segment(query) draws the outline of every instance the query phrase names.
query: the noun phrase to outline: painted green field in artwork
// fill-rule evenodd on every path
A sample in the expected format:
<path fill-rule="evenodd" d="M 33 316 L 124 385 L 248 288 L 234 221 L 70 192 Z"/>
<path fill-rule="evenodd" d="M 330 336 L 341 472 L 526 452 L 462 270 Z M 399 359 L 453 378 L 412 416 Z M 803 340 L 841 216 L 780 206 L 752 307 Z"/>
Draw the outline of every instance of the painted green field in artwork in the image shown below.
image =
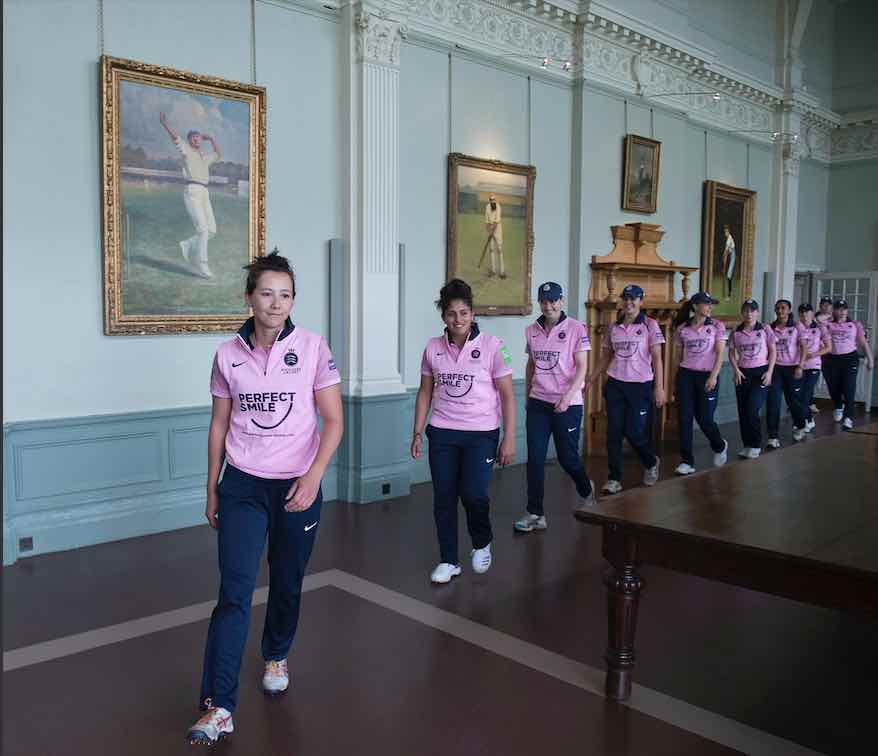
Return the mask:
<path fill-rule="evenodd" d="M 196 232 L 184 206 L 181 185 L 160 185 L 149 189 L 130 186 L 122 187 L 122 216 L 121 239 L 123 270 L 123 311 L 125 315 L 246 315 L 248 311 L 243 299 L 245 275 L 241 266 L 248 264 L 248 199 L 212 190 L 211 200 L 217 224 L 217 233 L 209 242 L 209 266 L 213 274 L 213 279 L 203 279 L 194 275 L 182 255 L 179 243 Z"/>
<path fill-rule="evenodd" d="M 524 218 L 507 217 L 503 218 L 503 249 L 507 279 L 489 278 L 490 266 L 490 250 L 486 253 L 481 268 L 477 266 L 488 235 L 485 226 L 483 213 L 462 213 L 457 215 L 457 268 L 456 275 L 466 281 L 472 288 L 476 305 L 523 305 L 525 301 L 523 281 L 525 276 L 525 225 Z"/>
<path fill-rule="evenodd" d="M 739 317 L 741 303 L 743 302 L 741 277 L 739 272 L 734 271 L 732 291 L 732 295 L 730 299 L 726 299 L 725 288 L 726 283 L 724 277 L 718 273 L 714 273 L 709 291 L 714 298 L 719 300 L 719 304 L 713 306 L 712 311 L 713 316 L 725 318 L 735 318 Z"/>

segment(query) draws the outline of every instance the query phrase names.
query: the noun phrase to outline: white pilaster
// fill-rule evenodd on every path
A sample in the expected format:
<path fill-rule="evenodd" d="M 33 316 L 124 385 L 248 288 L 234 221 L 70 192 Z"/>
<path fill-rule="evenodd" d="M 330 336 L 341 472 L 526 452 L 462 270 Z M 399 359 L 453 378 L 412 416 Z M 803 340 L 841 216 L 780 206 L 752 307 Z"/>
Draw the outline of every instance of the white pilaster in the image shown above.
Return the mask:
<path fill-rule="evenodd" d="M 372 396 L 405 391 L 398 369 L 398 325 L 400 314 L 398 271 L 399 216 L 399 70 L 401 41 L 406 32 L 404 25 L 364 3 L 356 2 L 345 6 L 344 32 L 347 36 L 346 54 L 348 129 L 346 235 L 349 241 L 345 286 L 347 334 L 345 349 L 347 371 L 343 378 L 343 393 L 354 396 Z"/>

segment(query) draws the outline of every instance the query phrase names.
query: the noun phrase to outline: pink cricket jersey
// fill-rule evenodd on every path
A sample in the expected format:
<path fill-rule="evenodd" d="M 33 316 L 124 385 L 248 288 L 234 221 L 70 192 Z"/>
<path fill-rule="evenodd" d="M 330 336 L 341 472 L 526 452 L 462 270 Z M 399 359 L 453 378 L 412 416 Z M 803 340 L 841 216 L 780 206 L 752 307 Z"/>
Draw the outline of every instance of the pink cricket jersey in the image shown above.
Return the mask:
<path fill-rule="evenodd" d="M 328 346 L 322 337 L 292 324 L 289 319 L 270 350 L 252 347 L 253 318 L 249 318 L 234 338 L 221 344 L 216 353 L 211 380 L 212 396 L 232 399 L 231 417 L 225 444 L 228 463 L 251 475 L 271 479 L 297 478 L 307 472 L 316 457 L 319 441 L 315 392 L 341 382 L 339 373 Z"/>
<path fill-rule="evenodd" d="M 608 376 L 624 382 L 648 382 L 654 379 L 651 351 L 652 346 L 665 343 L 665 339 L 657 322 L 641 312 L 632 324 L 627 326 L 619 321 L 610 326 L 602 345 L 603 349 L 612 349 L 614 356 L 607 371 Z"/>
<path fill-rule="evenodd" d="M 858 321 L 847 320 L 843 322 L 837 322 L 833 320 L 829 320 L 825 326 L 831 340 L 831 354 L 836 355 L 848 354 L 857 350 L 857 340 L 864 336 L 864 329 L 861 323 Z"/>
<path fill-rule="evenodd" d="M 500 397 L 493 380 L 512 374 L 510 354 L 499 338 L 480 332 L 477 324 L 473 323 L 469 338 L 461 350 L 445 333 L 429 340 L 422 356 L 421 375 L 432 376 L 434 384 L 430 424 L 438 428 L 472 431 L 487 431 L 499 428 L 501 419 Z"/>
<path fill-rule="evenodd" d="M 706 318 L 705 322 L 698 328 L 694 327 L 692 319 L 677 329 L 674 335 L 674 341 L 678 348 L 682 349 L 682 356 L 680 367 L 695 371 L 712 372 L 716 358 L 715 346 L 718 341 L 728 341 L 728 335 L 724 324 L 711 318 Z"/>
<path fill-rule="evenodd" d="M 823 314 L 825 313 L 816 313 L 815 318 L 820 325 L 826 325 L 832 318 L 831 313 Z"/>
<path fill-rule="evenodd" d="M 576 373 L 575 354 L 591 349 L 585 325 L 578 320 L 568 317 L 562 312 L 560 320 L 548 333 L 545 329 L 545 318 L 541 317 L 525 329 L 526 351 L 534 363 L 534 370 L 531 385 L 530 397 L 555 404 L 571 389 L 573 379 Z M 583 400 L 581 390 L 584 384 L 583 380 L 571 401 L 571 405 L 583 405 Z"/>
<path fill-rule="evenodd" d="M 799 340 L 804 346 L 807 353 L 814 353 L 820 350 L 824 344 L 830 344 L 830 338 L 824 326 L 821 326 L 815 319 L 810 327 L 805 326 L 801 321 L 797 324 L 799 331 Z M 804 369 L 821 369 L 822 360 L 820 356 L 806 360 L 804 364 Z"/>
<path fill-rule="evenodd" d="M 735 349 L 739 368 L 758 368 L 768 364 L 769 346 L 775 343 L 775 337 L 771 328 L 758 321 L 752 331 L 745 330 L 743 324 L 737 327 L 730 337 L 730 343 Z"/>
<path fill-rule="evenodd" d="M 785 366 L 795 366 L 799 365 L 801 356 L 799 340 L 800 330 L 797 323 L 791 326 L 784 325 L 779 327 L 772 325 L 771 327 L 775 337 L 776 353 L 776 365 Z"/>

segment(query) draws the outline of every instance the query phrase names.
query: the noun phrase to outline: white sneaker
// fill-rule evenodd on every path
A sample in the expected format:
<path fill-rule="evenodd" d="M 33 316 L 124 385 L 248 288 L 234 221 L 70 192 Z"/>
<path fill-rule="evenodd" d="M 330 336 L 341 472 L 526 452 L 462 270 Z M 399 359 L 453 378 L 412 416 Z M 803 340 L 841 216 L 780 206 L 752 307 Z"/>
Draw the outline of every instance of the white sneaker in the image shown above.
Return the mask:
<path fill-rule="evenodd" d="M 761 449 L 757 448 L 749 448 L 747 458 L 751 459 L 755 459 L 759 457 L 761 453 Z"/>
<path fill-rule="evenodd" d="M 767 448 L 772 449 L 776 449 L 781 448 L 781 444 L 778 438 L 770 438 L 767 443 Z"/>
<path fill-rule="evenodd" d="M 591 490 L 589 495 L 580 499 L 576 507 L 574 507 L 574 511 L 588 511 L 597 504 L 597 496 L 593 480 L 589 479 L 590 487 Z"/>
<path fill-rule="evenodd" d="M 656 457 L 656 464 L 651 468 L 644 471 L 643 484 L 646 486 L 653 486 L 659 480 L 660 460 Z"/>
<path fill-rule="evenodd" d="M 805 431 L 807 433 L 809 433 L 813 431 L 815 427 L 815 421 L 811 420 L 807 421 L 806 420 Z"/>
<path fill-rule="evenodd" d="M 602 493 L 608 494 L 612 495 L 622 491 L 622 486 L 620 482 L 615 480 L 609 479 L 604 485 L 602 489 Z"/>
<path fill-rule="evenodd" d="M 696 468 L 693 466 L 683 462 L 674 470 L 677 475 L 689 475 L 696 472 Z"/>
<path fill-rule="evenodd" d="M 805 437 L 806 432 L 806 428 L 794 428 L 792 434 L 793 440 L 797 442 L 803 440 Z"/>
<path fill-rule="evenodd" d="M 207 262 L 199 261 L 195 266 L 195 271 L 198 276 L 208 279 L 214 277 L 209 267 Z"/>
<path fill-rule="evenodd" d="M 836 423 L 841 422 L 843 417 L 843 410 L 841 409 L 835 409 L 833 412 L 833 418 Z"/>
<path fill-rule="evenodd" d="M 851 418 L 847 417 L 843 419 L 843 421 L 842 425 L 845 430 L 849 430 L 853 429 L 853 422 Z"/>
<path fill-rule="evenodd" d="M 738 456 L 745 459 L 750 457 L 751 447 L 747 447 L 745 446 L 738 452 Z"/>
<path fill-rule="evenodd" d="M 262 682 L 263 691 L 269 695 L 280 695 L 287 691 L 289 684 L 289 677 L 287 659 L 282 660 L 266 662 Z"/>
<path fill-rule="evenodd" d="M 473 549 L 471 553 L 473 571 L 480 574 L 487 572 L 490 567 L 492 562 L 491 545 L 489 544 L 480 549 Z"/>
<path fill-rule="evenodd" d="M 231 712 L 223 708 L 211 706 L 208 698 L 207 702 L 208 707 L 204 715 L 187 731 L 187 739 L 190 744 L 200 744 L 213 745 L 233 733 L 234 729 Z"/>
<path fill-rule="evenodd" d="M 714 453 L 713 458 L 713 463 L 715 467 L 719 467 L 724 465 L 727 461 L 728 455 L 728 444 L 726 440 L 724 440 L 724 447 L 722 451 L 718 453 Z"/>
<path fill-rule="evenodd" d="M 527 513 L 514 523 L 514 529 L 519 532 L 530 532 L 534 530 L 545 530 L 547 527 L 547 522 L 545 516 L 539 516 L 529 513 Z"/>
<path fill-rule="evenodd" d="M 189 262 L 190 250 L 188 239 L 184 241 L 180 241 L 179 244 L 183 258 L 187 263 Z"/>
<path fill-rule="evenodd" d="M 430 579 L 432 583 L 442 584 L 450 582 L 452 578 L 461 574 L 461 568 L 458 566 L 442 562 L 431 573 Z"/>

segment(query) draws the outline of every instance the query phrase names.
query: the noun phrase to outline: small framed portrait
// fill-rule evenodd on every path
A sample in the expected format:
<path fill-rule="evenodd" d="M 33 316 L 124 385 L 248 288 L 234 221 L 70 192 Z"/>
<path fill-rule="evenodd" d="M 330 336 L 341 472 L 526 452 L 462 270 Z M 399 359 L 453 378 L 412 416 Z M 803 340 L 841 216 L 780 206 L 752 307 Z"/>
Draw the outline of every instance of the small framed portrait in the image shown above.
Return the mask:
<path fill-rule="evenodd" d="M 531 287 L 533 245 L 533 202 L 536 171 L 533 166 L 511 164 L 454 153 L 448 157 L 447 279 L 462 278 L 473 288 L 476 314 L 503 315 L 531 314 L 532 309 Z"/>
<path fill-rule="evenodd" d="M 628 133 L 624 139 L 622 209 L 644 213 L 655 213 L 657 208 L 661 149 L 661 143 L 655 140 Z"/>
<path fill-rule="evenodd" d="M 752 295 L 753 258 L 756 223 L 756 191 L 712 181 L 705 181 L 704 188 L 701 263 L 701 288 L 709 291 L 720 303 L 713 307 L 713 316 L 724 320 L 733 321 L 738 320 L 741 304 Z"/>
<path fill-rule="evenodd" d="M 242 268 L 265 250 L 265 172 L 266 112 L 265 89 L 256 86 L 103 55 L 101 62 L 102 203 L 104 282 L 104 333 L 110 335 L 232 331 L 249 312 L 241 294 Z"/>

